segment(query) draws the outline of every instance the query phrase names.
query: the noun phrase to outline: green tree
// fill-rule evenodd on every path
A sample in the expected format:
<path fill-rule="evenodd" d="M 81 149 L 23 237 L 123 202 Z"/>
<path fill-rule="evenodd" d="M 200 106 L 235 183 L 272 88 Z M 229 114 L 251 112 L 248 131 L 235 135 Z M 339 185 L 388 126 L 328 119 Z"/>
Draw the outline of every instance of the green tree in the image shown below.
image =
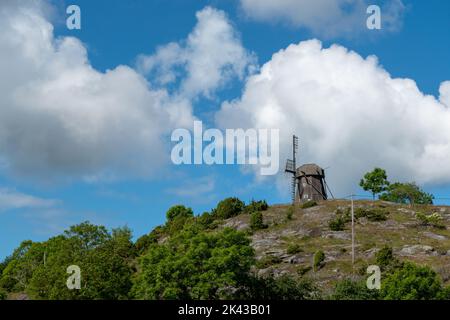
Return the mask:
<path fill-rule="evenodd" d="M 134 246 L 131 240 L 131 231 L 127 228 L 114 229 L 111 234 L 102 226 L 96 226 L 84 221 L 84 223 L 71 227 L 61 235 L 51 238 L 45 242 L 39 243 L 25 242 L 14 252 L 10 261 L 4 270 L 0 281 L 9 292 L 26 292 L 32 299 L 124 299 L 128 297 L 128 293 L 131 287 L 131 277 L 133 270 L 131 266 L 136 253 Z M 69 275 L 65 272 L 70 265 L 76 265 L 80 267 L 81 271 L 82 286 L 81 290 L 69 290 L 66 285 L 66 281 Z"/>
<path fill-rule="evenodd" d="M 338 282 L 335 286 L 334 292 L 331 297 L 331 299 L 336 300 L 375 300 L 379 298 L 378 290 L 369 290 L 365 282 L 363 281 L 356 281 L 349 279 L 345 279 Z"/>
<path fill-rule="evenodd" d="M 389 184 L 387 177 L 386 171 L 380 168 L 376 168 L 371 172 L 365 174 L 363 180 L 362 178 L 360 182 L 360 186 L 366 191 L 372 191 L 373 199 L 375 200 L 376 195 L 386 190 Z"/>
<path fill-rule="evenodd" d="M 139 259 L 139 272 L 135 279 L 132 292 L 135 298 L 142 299 L 215 299 L 232 297 L 232 288 L 239 288 L 248 276 L 249 270 L 254 261 L 254 251 L 250 245 L 250 241 L 243 233 L 226 227 L 222 232 L 215 233 L 205 232 L 192 227 L 186 229 L 169 239 L 166 243 L 152 245 L 144 256 Z"/>
<path fill-rule="evenodd" d="M 424 204 L 431 205 L 433 204 L 434 196 L 431 194 L 425 192 L 418 186 L 414 183 L 395 183 L 390 185 L 386 193 L 382 194 L 380 197 L 381 200 L 405 204 Z"/>
<path fill-rule="evenodd" d="M 191 208 L 188 208 L 182 205 L 175 205 L 177 206 L 173 206 L 167 211 L 166 215 L 167 221 L 173 221 L 175 218 L 180 217 L 186 218 L 193 217 L 193 212 Z"/>
<path fill-rule="evenodd" d="M 217 206 L 213 211 L 213 215 L 218 218 L 221 219 L 227 219 L 235 216 L 238 215 L 243 212 L 245 206 L 244 202 L 237 198 L 228 198 L 219 202 Z"/>
<path fill-rule="evenodd" d="M 442 298 L 444 288 L 443 288 L 441 280 L 435 271 L 427 267 L 418 266 L 412 263 L 407 262 L 390 274 L 382 280 L 381 293 L 382 298 L 389 300 L 432 300 Z"/>

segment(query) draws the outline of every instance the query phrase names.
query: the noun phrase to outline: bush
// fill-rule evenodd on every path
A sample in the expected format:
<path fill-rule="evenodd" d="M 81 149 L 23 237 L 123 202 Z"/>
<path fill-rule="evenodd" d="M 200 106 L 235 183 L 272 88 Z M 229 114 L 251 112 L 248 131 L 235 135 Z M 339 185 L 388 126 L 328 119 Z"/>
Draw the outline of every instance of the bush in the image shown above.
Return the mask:
<path fill-rule="evenodd" d="M 375 254 L 376 262 L 377 265 L 382 269 L 387 267 L 393 263 L 394 259 L 393 250 L 391 247 L 385 246 L 382 249 Z"/>
<path fill-rule="evenodd" d="M 256 211 L 251 214 L 250 223 L 250 228 L 253 230 L 258 230 L 262 229 L 267 228 L 267 225 L 264 224 L 263 219 L 263 215 L 261 211 Z"/>
<path fill-rule="evenodd" d="M 363 281 L 355 281 L 348 279 L 344 279 L 346 280 L 339 281 L 335 286 L 334 292 L 330 299 L 337 300 L 374 300 L 378 299 L 379 294 L 378 290 L 369 290 L 365 282 Z"/>
<path fill-rule="evenodd" d="M 237 198 L 227 198 L 218 203 L 217 207 L 213 211 L 213 215 L 221 219 L 226 219 L 239 215 L 243 211 L 245 206 L 244 202 Z"/>
<path fill-rule="evenodd" d="M 318 205 L 317 202 L 313 201 L 308 201 L 304 203 L 303 203 L 301 207 L 303 209 L 305 209 L 317 206 Z"/>
<path fill-rule="evenodd" d="M 173 206 L 167 211 L 166 216 L 168 222 L 173 221 L 175 218 L 180 217 L 184 217 L 184 218 L 193 216 L 193 212 L 191 208 L 188 208 L 182 205 L 175 205 L 177 206 Z"/>
<path fill-rule="evenodd" d="M 291 206 L 287 209 L 286 214 L 286 219 L 288 220 L 292 220 L 294 212 L 294 206 Z"/>
<path fill-rule="evenodd" d="M 197 223 L 204 229 L 208 229 L 212 227 L 214 220 L 214 216 L 208 212 L 204 212 L 202 215 L 197 218 Z"/>
<path fill-rule="evenodd" d="M 242 298 L 254 300 L 295 300 L 320 299 L 320 291 L 310 280 L 306 279 L 297 280 L 287 275 L 283 275 L 276 278 L 272 276 L 266 277 L 255 277 L 251 279 L 250 292 L 248 293 Z"/>
<path fill-rule="evenodd" d="M 425 226 L 429 226 L 442 229 L 446 227 L 445 226 L 442 222 L 442 218 L 438 213 L 434 213 L 430 215 L 427 215 L 420 212 L 416 214 L 416 217 L 419 221 L 421 225 Z"/>
<path fill-rule="evenodd" d="M 266 201 L 265 200 L 257 201 L 251 200 L 251 201 L 244 209 L 245 212 L 250 214 L 256 211 L 266 211 L 268 208 L 269 207 Z"/>
<path fill-rule="evenodd" d="M 301 246 L 298 244 L 297 244 L 291 243 L 293 244 L 289 244 L 287 248 L 287 254 L 294 254 L 298 253 L 302 251 Z"/>
<path fill-rule="evenodd" d="M 330 220 L 328 224 L 330 229 L 333 231 L 343 231 L 345 227 L 345 220 L 341 217 L 335 217 L 334 219 Z"/>
<path fill-rule="evenodd" d="M 325 255 L 323 251 L 319 250 L 314 254 L 313 263 L 314 271 L 316 271 L 322 267 L 325 259 Z"/>
<path fill-rule="evenodd" d="M 269 255 L 265 256 L 256 262 L 256 267 L 260 269 L 264 269 L 272 265 L 278 264 L 282 262 L 282 260 L 280 257 L 272 255 Z"/>
<path fill-rule="evenodd" d="M 356 208 L 354 214 L 355 214 L 355 218 L 366 218 L 370 221 L 373 222 L 386 221 L 389 213 L 390 212 L 385 209 L 379 208 L 366 209 L 368 208 Z"/>
<path fill-rule="evenodd" d="M 412 263 L 407 262 L 402 265 L 403 266 L 387 276 L 382 282 L 381 293 L 382 298 L 389 300 L 432 300 L 439 299 L 442 297 L 445 290 L 442 285 L 441 280 L 435 271 L 428 267 L 418 266 Z"/>
<path fill-rule="evenodd" d="M 7 296 L 7 294 L 5 290 L 1 288 L 0 289 L 0 300 L 6 300 Z"/>

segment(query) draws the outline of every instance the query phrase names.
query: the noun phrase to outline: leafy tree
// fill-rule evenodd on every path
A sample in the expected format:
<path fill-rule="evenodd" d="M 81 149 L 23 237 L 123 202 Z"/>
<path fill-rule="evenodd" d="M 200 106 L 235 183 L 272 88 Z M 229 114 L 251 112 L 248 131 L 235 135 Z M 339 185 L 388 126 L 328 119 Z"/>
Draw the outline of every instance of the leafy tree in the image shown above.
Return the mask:
<path fill-rule="evenodd" d="M 386 190 L 389 184 L 387 177 L 386 171 L 380 168 L 376 168 L 371 172 L 365 174 L 363 180 L 362 178 L 360 182 L 360 186 L 366 191 L 371 191 L 373 196 L 374 201 L 376 195 Z"/>
<path fill-rule="evenodd" d="M 5 300 L 7 297 L 7 292 L 2 288 L 0 288 L 0 300 Z"/>
<path fill-rule="evenodd" d="M 349 279 L 345 279 L 338 282 L 335 286 L 334 292 L 331 297 L 331 299 L 336 300 L 375 300 L 379 298 L 378 290 L 369 290 L 365 282 L 363 281 L 356 281 Z"/>
<path fill-rule="evenodd" d="M 441 280 L 435 271 L 427 267 L 418 266 L 412 263 L 406 262 L 400 268 L 389 274 L 382 280 L 381 293 L 382 298 L 389 300 L 433 300 L 442 297 L 444 289 Z"/>
<path fill-rule="evenodd" d="M 386 193 L 382 194 L 380 197 L 381 200 L 405 204 L 420 204 L 431 205 L 433 204 L 434 196 L 431 194 L 425 192 L 418 186 L 414 183 L 395 183 L 390 185 Z"/>
<path fill-rule="evenodd" d="M 243 212 L 245 206 L 244 202 L 237 198 L 228 198 L 219 202 L 217 206 L 213 211 L 213 215 L 220 219 L 227 219 L 238 215 Z"/>
<path fill-rule="evenodd" d="M 137 299 L 209 299 L 226 298 L 232 296 L 231 288 L 238 288 L 247 278 L 251 266 L 254 262 L 254 253 L 249 240 L 244 233 L 229 228 L 217 233 L 210 233 L 191 227 L 185 229 L 177 235 L 170 238 L 166 243 L 158 245 L 152 245 L 144 256 L 139 259 L 140 271 L 135 279 L 132 293 Z"/>
<path fill-rule="evenodd" d="M 266 277 L 250 277 L 244 288 L 245 292 L 237 292 L 235 297 L 240 299 L 263 300 L 296 300 L 319 299 L 321 295 L 320 290 L 315 286 L 311 280 L 302 278 L 299 281 L 290 276 L 286 275 L 281 276 L 276 278 L 272 276 Z"/>
<path fill-rule="evenodd" d="M 127 228 L 114 229 L 111 234 L 102 226 L 96 226 L 84 221 L 84 223 L 71 227 L 61 235 L 51 238 L 45 242 L 39 243 L 25 242 L 13 254 L 11 260 L 3 271 L 1 282 L 9 292 L 25 292 L 34 299 L 126 299 L 131 286 L 131 275 L 133 271 L 131 263 L 136 254 L 134 246 L 131 240 L 131 231 Z M 82 286 L 81 290 L 69 290 L 66 285 L 66 281 L 69 276 L 66 272 L 69 265 L 77 265 L 81 268 Z"/>
<path fill-rule="evenodd" d="M 168 222 L 173 221 L 175 218 L 180 217 L 186 218 L 193 217 L 193 212 L 191 208 L 188 208 L 182 205 L 175 205 L 177 206 L 173 206 L 167 211 L 166 216 Z"/>

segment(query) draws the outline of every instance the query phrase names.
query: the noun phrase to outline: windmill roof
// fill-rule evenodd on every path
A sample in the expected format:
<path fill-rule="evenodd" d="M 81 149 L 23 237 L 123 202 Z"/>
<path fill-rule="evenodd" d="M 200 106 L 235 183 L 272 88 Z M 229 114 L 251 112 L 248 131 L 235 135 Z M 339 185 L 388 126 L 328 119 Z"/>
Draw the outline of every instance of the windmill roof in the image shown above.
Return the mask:
<path fill-rule="evenodd" d="M 297 176 L 309 175 L 313 175 L 324 176 L 324 170 L 319 166 L 315 164 L 305 164 L 297 168 L 296 173 L 297 171 Z"/>

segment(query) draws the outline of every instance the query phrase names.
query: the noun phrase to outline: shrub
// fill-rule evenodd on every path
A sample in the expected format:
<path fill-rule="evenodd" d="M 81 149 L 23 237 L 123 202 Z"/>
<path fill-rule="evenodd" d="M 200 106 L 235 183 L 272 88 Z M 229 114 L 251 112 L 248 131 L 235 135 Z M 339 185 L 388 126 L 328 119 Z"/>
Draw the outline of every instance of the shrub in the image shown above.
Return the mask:
<path fill-rule="evenodd" d="M 244 209 L 245 212 L 250 214 L 256 211 L 266 211 L 268 208 L 269 207 L 266 201 L 265 200 L 257 201 L 251 200 L 251 201 Z"/>
<path fill-rule="evenodd" d="M 389 213 L 390 212 L 385 209 L 379 208 L 366 209 L 368 208 L 356 208 L 354 214 L 356 219 L 366 217 L 369 221 L 373 222 L 386 221 Z"/>
<path fill-rule="evenodd" d="M 245 206 L 244 202 L 237 198 L 227 198 L 218 203 L 217 207 L 213 211 L 213 215 L 221 219 L 226 219 L 239 215 L 243 211 Z"/>
<path fill-rule="evenodd" d="M 294 254 L 298 253 L 302 251 L 301 246 L 298 244 L 297 244 L 292 243 L 288 245 L 287 250 L 287 254 Z"/>
<path fill-rule="evenodd" d="M 5 290 L 1 288 L 0 289 L 0 300 L 5 300 L 7 298 L 7 294 Z"/>
<path fill-rule="evenodd" d="M 262 229 L 267 228 L 267 225 L 264 224 L 263 219 L 263 215 L 261 211 L 256 211 L 251 214 L 250 223 L 250 228 L 253 230 L 258 230 Z"/>
<path fill-rule="evenodd" d="M 331 220 L 330 220 L 328 224 L 330 229 L 333 231 L 343 231 L 345 226 L 345 220 L 341 217 L 338 216 Z"/>
<path fill-rule="evenodd" d="M 208 212 L 204 212 L 202 215 L 197 218 L 197 222 L 202 228 L 207 229 L 211 228 L 213 225 L 214 220 L 214 216 Z"/>
<path fill-rule="evenodd" d="M 440 228 L 442 229 L 446 227 L 444 226 L 442 222 L 442 218 L 438 213 L 434 213 L 430 215 L 427 215 L 420 212 L 416 214 L 416 217 L 419 221 L 421 225 L 426 226 L 431 226 L 436 228 Z"/>
<path fill-rule="evenodd" d="M 303 203 L 301 207 L 303 208 L 301 209 L 305 209 L 317 206 L 318 205 L 317 202 L 313 201 L 308 201 L 304 203 Z"/>
<path fill-rule="evenodd" d="M 441 280 L 435 271 L 428 267 L 418 266 L 412 263 L 407 262 L 402 265 L 403 266 L 387 276 L 383 282 L 382 280 L 381 295 L 385 300 L 432 300 L 441 298 L 445 289 L 443 288 Z"/>
<path fill-rule="evenodd" d="M 278 264 L 282 262 L 282 260 L 280 257 L 272 255 L 269 255 L 265 256 L 256 262 L 256 267 L 260 269 L 264 269 L 272 265 Z"/>
<path fill-rule="evenodd" d="M 365 281 L 354 281 L 349 279 L 345 279 L 338 282 L 335 286 L 334 292 L 330 299 L 337 300 L 374 300 L 378 299 L 378 294 L 379 296 L 378 290 L 369 290 L 366 285 Z"/>
<path fill-rule="evenodd" d="M 294 206 L 291 206 L 287 209 L 286 214 L 286 219 L 288 220 L 292 220 L 294 212 Z"/>
<path fill-rule="evenodd" d="M 180 217 L 191 217 L 193 216 L 193 212 L 191 208 L 188 208 L 182 205 L 175 205 L 177 206 L 173 206 L 167 211 L 166 216 L 166 217 L 169 222 L 174 220 L 175 218 Z"/>
<path fill-rule="evenodd" d="M 287 275 L 283 275 L 279 277 L 270 276 L 268 277 L 256 277 L 250 280 L 252 283 L 250 292 L 244 298 L 255 300 L 295 300 L 320 299 L 320 290 L 308 279 L 303 279 L 297 280 Z"/>
<path fill-rule="evenodd" d="M 322 267 L 325 259 L 325 255 L 323 251 L 321 249 L 314 254 L 313 263 L 314 271 L 316 271 Z"/>
<path fill-rule="evenodd" d="M 388 246 L 385 246 L 375 254 L 376 262 L 376 263 L 381 269 L 385 269 L 392 265 L 393 265 L 393 263 L 397 261 L 394 257 L 392 248 Z"/>

